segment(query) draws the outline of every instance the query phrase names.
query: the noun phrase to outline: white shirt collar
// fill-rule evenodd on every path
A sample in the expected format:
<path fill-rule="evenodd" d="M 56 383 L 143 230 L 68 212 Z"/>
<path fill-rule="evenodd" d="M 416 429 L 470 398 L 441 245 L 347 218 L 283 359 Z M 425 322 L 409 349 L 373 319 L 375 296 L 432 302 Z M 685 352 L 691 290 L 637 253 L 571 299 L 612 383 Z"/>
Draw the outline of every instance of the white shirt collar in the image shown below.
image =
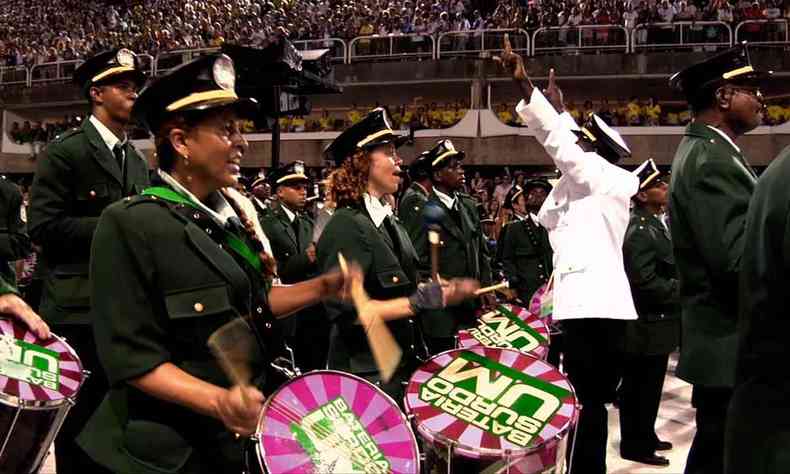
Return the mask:
<path fill-rule="evenodd" d="M 290 210 L 287 206 L 281 203 L 280 202 L 280 207 L 282 208 L 286 215 L 289 221 L 289 222 L 293 223 L 293 222 L 295 218 L 295 213 Z"/>
<path fill-rule="evenodd" d="M 737 150 L 739 154 L 741 151 L 739 147 L 735 144 L 729 136 L 722 131 L 717 128 L 710 125 L 707 125 L 708 127 L 716 132 L 720 135 Z"/>
<path fill-rule="evenodd" d="M 529 215 L 535 225 L 540 225 L 539 220 L 537 215 L 533 213 L 530 213 Z"/>
<path fill-rule="evenodd" d="M 449 209 L 454 209 L 456 201 L 456 196 L 450 196 L 442 192 L 435 188 L 434 187 L 434 192 L 443 204 Z"/>
<path fill-rule="evenodd" d="M 215 208 L 217 209 L 213 209 L 207 206 L 197 198 L 174 178 L 163 170 L 159 169 L 157 171 L 160 177 L 177 192 L 186 197 L 201 210 L 205 212 L 213 218 L 216 222 L 224 227 L 232 216 L 238 218 L 236 213 L 224 197 L 220 192 L 215 192 L 210 197 Z"/>
<path fill-rule="evenodd" d="M 390 204 L 383 204 L 380 199 L 375 199 L 366 192 L 363 196 L 364 203 L 369 214 L 374 224 L 377 228 L 380 227 L 385 218 L 393 214 Z"/>
<path fill-rule="evenodd" d="M 94 126 L 102 139 L 111 152 L 113 152 L 115 145 L 119 143 L 123 146 L 127 140 L 126 136 L 121 140 L 95 116 L 91 115 L 89 118 L 90 123 Z"/>

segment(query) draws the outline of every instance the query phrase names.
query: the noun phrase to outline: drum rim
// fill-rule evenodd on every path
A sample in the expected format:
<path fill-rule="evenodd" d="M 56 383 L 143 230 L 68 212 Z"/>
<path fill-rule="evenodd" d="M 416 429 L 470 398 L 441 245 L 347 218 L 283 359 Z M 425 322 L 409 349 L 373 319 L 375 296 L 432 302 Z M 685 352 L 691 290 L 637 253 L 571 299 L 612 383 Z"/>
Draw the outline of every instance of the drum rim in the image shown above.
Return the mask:
<path fill-rule="evenodd" d="M 63 338 L 51 332 L 49 337 L 55 339 L 65 346 L 66 350 L 73 356 L 78 366 L 81 377 L 75 390 L 73 395 L 69 397 L 65 396 L 56 399 L 48 400 L 29 400 L 0 392 L 0 403 L 8 406 L 21 407 L 24 409 L 37 410 L 48 410 L 58 408 L 69 403 L 74 404 L 88 376 L 85 371 L 83 364 L 77 353 L 71 345 Z M 5 320 L 17 325 L 26 326 L 21 322 L 14 318 L 8 316 L 0 315 L 0 320 Z M 10 376 L 6 378 L 12 379 Z"/>
<path fill-rule="evenodd" d="M 518 304 L 515 302 L 506 302 L 502 303 L 499 303 L 495 306 L 502 306 L 507 305 L 520 308 L 528 314 L 528 316 L 532 317 L 543 324 L 546 330 L 546 344 L 540 347 L 545 347 L 546 355 L 542 360 L 545 360 L 549 352 L 549 348 L 551 343 L 551 326 L 546 321 L 547 318 L 542 318 L 530 311 L 529 307 L 522 304 Z M 475 321 L 480 321 L 480 316 L 485 313 L 483 309 L 476 311 L 475 317 Z M 483 346 L 486 347 L 491 347 L 503 349 L 512 349 L 510 348 L 491 346 Z M 469 328 L 459 330 L 456 334 L 456 336 L 462 331 L 467 331 L 468 333 Z M 521 352 L 518 348 L 514 350 Z M 529 355 L 528 353 L 524 353 L 525 355 Z"/>
<path fill-rule="evenodd" d="M 573 406 L 573 411 L 566 426 L 544 442 L 536 446 L 524 448 L 499 450 L 482 447 L 473 447 L 447 437 L 438 432 L 434 432 L 423 426 L 411 412 L 412 408 L 408 401 L 408 392 L 404 396 L 404 409 L 411 418 L 416 430 L 423 435 L 423 440 L 432 445 L 439 444 L 445 448 L 452 444 L 456 452 L 459 448 L 465 452 L 476 455 L 473 458 L 500 458 L 506 453 L 510 453 L 513 458 L 521 458 L 540 451 L 550 444 L 561 441 L 566 438 L 570 430 L 578 423 L 581 407 L 575 389 L 566 375 L 562 374 L 570 386 L 574 401 Z M 542 359 L 525 354 L 516 349 L 502 348 L 495 348 L 481 345 L 476 347 L 510 351 L 531 358 L 549 365 L 559 372 L 557 368 Z M 438 353 L 433 356 L 415 370 L 415 373 L 432 360 L 452 351 L 475 349 L 473 348 L 455 348 Z M 411 384 L 412 380 L 410 377 L 407 387 Z"/>
<path fill-rule="evenodd" d="M 369 385 L 379 393 L 388 399 L 397 410 L 398 414 L 406 427 L 411 439 L 411 443 L 414 449 L 416 468 L 416 472 L 420 472 L 421 466 L 419 445 L 417 441 L 417 437 L 412 428 L 410 420 L 394 399 L 373 383 L 357 375 L 338 370 L 327 369 L 315 370 L 300 375 L 289 380 L 276 389 L 267 399 L 264 403 L 259 415 L 256 431 L 254 435 L 256 452 L 258 453 L 258 462 L 263 472 L 271 473 L 266 461 L 266 453 L 263 444 L 263 437 L 264 415 L 270 406 L 276 395 L 293 382 L 311 375 L 334 374 L 345 376 L 368 385 Z"/>

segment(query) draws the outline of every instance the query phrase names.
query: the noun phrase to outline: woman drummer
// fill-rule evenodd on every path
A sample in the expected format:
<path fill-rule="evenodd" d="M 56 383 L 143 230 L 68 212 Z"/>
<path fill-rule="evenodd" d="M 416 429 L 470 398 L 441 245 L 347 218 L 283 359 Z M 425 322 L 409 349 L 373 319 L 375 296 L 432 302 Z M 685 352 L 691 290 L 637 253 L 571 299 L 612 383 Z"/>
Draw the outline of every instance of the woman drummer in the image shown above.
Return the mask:
<path fill-rule="evenodd" d="M 240 131 L 240 119 L 251 117 L 256 110 L 254 101 L 236 97 L 234 63 L 225 55 L 208 55 L 186 64 L 150 84 L 141 93 L 132 113 L 154 134 L 159 165 L 150 187 L 143 195 L 114 204 L 102 215 L 93 242 L 91 265 L 97 351 L 113 388 L 79 437 L 80 445 L 94 460 L 114 472 L 136 474 L 242 472 L 241 447 L 234 433 L 245 435 L 253 432 L 264 398 L 258 388 L 231 384 L 206 345 L 215 330 L 243 314 L 248 317 L 267 353 L 260 360 L 276 355 L 279 338 L 272 333 L 275 319 L 339 293 L 343 278 L 336 272 L 287 287 L 271 287 L 272 268 L 265 253 L 248 207 L 226 188 L 236 185 L 242 158 L 248 146 Z M 263 362 L 252 367 L 252 374 L 263 373 Z"/>
<path fill-rule="evenodd" d="M 429 290 L 433 285 L 418 287 L 417 256 L 407 232 L 392 215 L 392 210 L 384 198 L 396 192 L 401 181 L 401 161 L 395 150 L 406 138 L 394 134 L 384 108 L 377 108 L 369 113 L 365 118 L 345 131 L 327 148 L 326 153 L 339 167 L 332 176 L 332 188 L 337 208 L 321 234 L 317 247 L 318 267 L 325 271 L 336 266 L 339 252 L 359 264 L 364 275 L 364 288 L 372 298 L 382 300 L 412 295 L 410 305 L 387 322 L 396 340 L 404 350 L 404 356 L 392 379 L 387 384 L 381 381 L 362 326 L 358 323 L 355 309 L 347 304 L 327 302 L 328 315 L 333 323 L 330 340 L 329 368 L 347 371 L 379 384 L 382 389 L 397 400 L 402 400 L 403 384 L 416 368 L 418 360 L 428 356 L 417 317 L 421 310 L 442 308 L 441 302 L 422 300 L 415 297 Z M 469 280 L 454 282 L 453 300 L 457 302 L 472 295 L 477 283 Z"/>

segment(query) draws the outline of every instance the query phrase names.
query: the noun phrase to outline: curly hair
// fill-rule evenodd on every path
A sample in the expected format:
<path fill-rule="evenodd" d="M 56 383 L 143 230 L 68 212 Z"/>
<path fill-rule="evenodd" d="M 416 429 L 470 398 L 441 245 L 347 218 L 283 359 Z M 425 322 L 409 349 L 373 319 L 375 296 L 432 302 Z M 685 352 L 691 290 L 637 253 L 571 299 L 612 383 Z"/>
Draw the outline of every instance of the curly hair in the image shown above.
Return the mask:
<path fill-rule="evenodd" d="M 371 162 L 371 158 L 368 152 L 361 150 L 357 150 L 352 156 L 344 161 L 339 169 L 334 172 L 332 176 L 332 191 L 334 195 L 337 208 L 349 206 L 354 207 L 358 206 L 362 201 L 364 192 L 367 192 L 367 187 Z"/>

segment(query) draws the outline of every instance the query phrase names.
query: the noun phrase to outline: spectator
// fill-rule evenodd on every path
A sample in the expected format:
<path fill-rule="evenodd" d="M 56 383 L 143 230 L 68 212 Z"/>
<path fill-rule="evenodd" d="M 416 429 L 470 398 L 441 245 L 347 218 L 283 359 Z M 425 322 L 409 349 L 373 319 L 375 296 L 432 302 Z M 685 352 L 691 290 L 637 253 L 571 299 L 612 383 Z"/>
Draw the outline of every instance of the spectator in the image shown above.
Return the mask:
<path fill-rule="evenodd" d="M 612 126 L 614 125 L 614 115 L 611 110 L 607 99 L 603 98 L 599 107 L 598 115 L 607 125 Z"/>
<path fill-rule="evenodd" d="M 631 97 L 627 105 L 626 117 L 626 121 L 629 126 L 638 126 L 642 124 L 642 108 L 639 103 L 637 97 Z"/>
<path fill-rule="evenodd" d="M 650 126 L 658 126 L 659 124 L 662 110 L 656 99 L 652 97 L 648 99 L 648 100 L 643 110 L 643 115 L 645 118 L 646 124 Z"/>
<path fill-rule="evenodd" d="M 512 186 L 512 179 L 510 175 L 506 174 L 501 180 L 501 181 L 496 187 L 494 191 L 494 199 L 501 205 L 504 201 L 505 197 L 509 191 Z"/>

